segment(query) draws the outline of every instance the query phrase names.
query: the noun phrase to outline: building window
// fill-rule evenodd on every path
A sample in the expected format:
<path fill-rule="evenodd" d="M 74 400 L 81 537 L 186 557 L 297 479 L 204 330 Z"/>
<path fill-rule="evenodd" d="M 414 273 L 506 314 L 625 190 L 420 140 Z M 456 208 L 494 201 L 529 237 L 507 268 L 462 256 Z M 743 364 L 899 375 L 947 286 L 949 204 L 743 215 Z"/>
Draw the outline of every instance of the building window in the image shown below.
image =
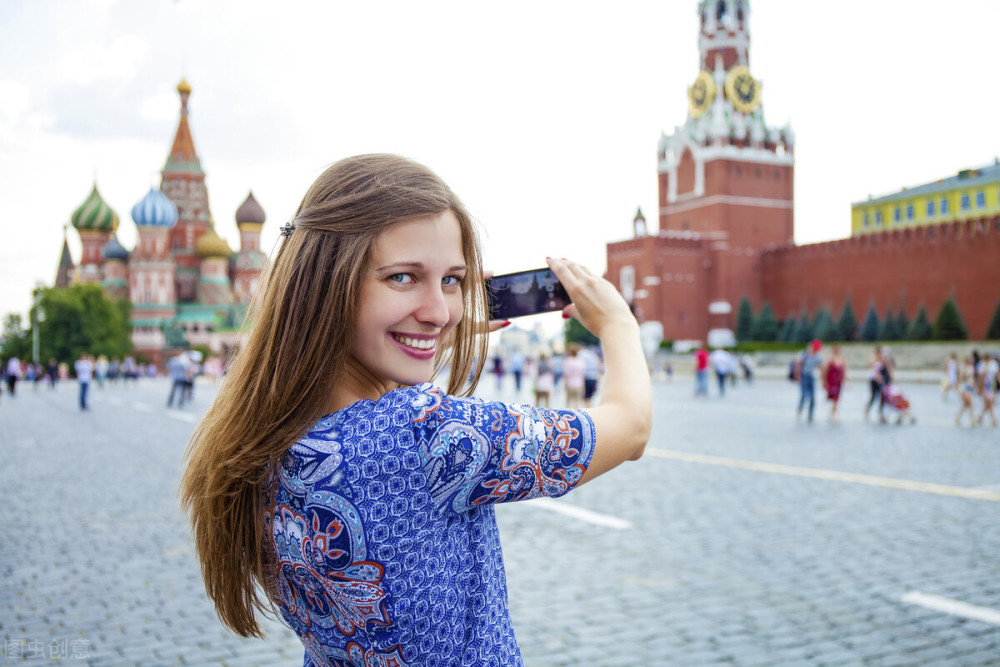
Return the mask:
<path fill-rule="evenodd" d="M 986 203 L 985 202 L 985 193 L 980 191 L 976 193 L 976 208 L 985 208 Z"/>
<path fill-rule="evenodd" d="M 960 208 L 963 212 L 970 209 L 970 198 L 968 194 L 962 194 L 960 201 Z"/>
<path fill-rule="evenodd" d="M 940 204 L 940 214 L 944 215 L 948 213 L 948 198 L 942 198 Z"/>
<path fill-rule="evenodd" d="M 934 200 L 928 200 L 926 204 L 926 213 L 927 217 L 933 217 L 935 214 L 935 204 Z"/>
<path fill-rule="evenodd" d="M 635 274 L 633 266 L 625 266 L 620 269 L 619 282 L 621 292 L 626 302 L 631 302 L 633 298 L 633 294 L 635 283 Z"/>
<path fill-rule="evenodd" d="M 882 224 L 882 215 L 881 211 L 875 211 L 875 216 L 874 218 L 876 227 L 880 227 Z"/>
<path fill-rule="evenodd" d="M 911 222 L 914 218 L 914 207 L 911 203 L 911 205 L 907 205 L 906 210 L 906 219 Z"/>
<path fill-rule="evenodd" d="M 898 223 L 900 220 L 900 209 L 897 205 L 897 207 L 894 207 L 893 215 L 893 219 L 894 223 Z"/>
<path fill-rule="evenodd" d="M 869 213 L 865 212 L 862 219 L 863 221 L 863 227 L 866 228 L 869 226 Z"/>

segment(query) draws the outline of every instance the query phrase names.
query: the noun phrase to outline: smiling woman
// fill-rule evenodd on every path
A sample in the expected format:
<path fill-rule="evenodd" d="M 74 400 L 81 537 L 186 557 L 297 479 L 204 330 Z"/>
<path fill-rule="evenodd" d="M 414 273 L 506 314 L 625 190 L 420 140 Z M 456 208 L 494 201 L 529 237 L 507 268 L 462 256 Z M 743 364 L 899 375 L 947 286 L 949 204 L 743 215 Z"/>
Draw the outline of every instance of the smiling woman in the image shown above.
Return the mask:
<path fill-rule="evenodd" d="M 346 159 L 330 167 L 311 187 L 288 225 L 245 344 L 190 444 L 181 500 L 190 513 L 206 588 L 224 624 L 243 636 L 260 636 L 256 612 L 274 607 L 305 644 L 305 665 L 444 664 L 522 664 L 510 620 L 494 503 L 558 496 L 641 453 L 650 434 L 651 391 L 635 320 L 613 285 L 565 259 L 548 263 L 575 302 L 565 309 L 603 341 L 607 370 L 602 404 L 589 411 L 547 410 L 468 398 L 483 368 L 487 322 L 480 248 L 469 214 L 450 189 L 425 167 L 392 155 L 369 155 Z M 451 370 L 447 393 L 429 383 L 445 365 Z"/>

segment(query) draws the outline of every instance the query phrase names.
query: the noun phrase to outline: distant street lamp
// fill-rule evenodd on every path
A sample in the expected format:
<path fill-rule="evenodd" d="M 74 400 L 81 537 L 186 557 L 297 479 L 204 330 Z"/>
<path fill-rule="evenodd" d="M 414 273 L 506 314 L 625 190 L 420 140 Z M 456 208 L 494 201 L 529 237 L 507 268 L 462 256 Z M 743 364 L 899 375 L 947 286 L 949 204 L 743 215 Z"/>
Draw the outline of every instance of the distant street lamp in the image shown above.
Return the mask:
<path fill-rule="evenodd" d="M 33 306 L 31 310 L 32 322 L 33 354 L 33 364 L 39 365 L 39 335 L 38 331 L 39 323 L 43 322 L 45 317 L 40 304 L 41 291 L 44 286 L 42 283 L 36 283 L 36 287 L 33 293 Z"/>

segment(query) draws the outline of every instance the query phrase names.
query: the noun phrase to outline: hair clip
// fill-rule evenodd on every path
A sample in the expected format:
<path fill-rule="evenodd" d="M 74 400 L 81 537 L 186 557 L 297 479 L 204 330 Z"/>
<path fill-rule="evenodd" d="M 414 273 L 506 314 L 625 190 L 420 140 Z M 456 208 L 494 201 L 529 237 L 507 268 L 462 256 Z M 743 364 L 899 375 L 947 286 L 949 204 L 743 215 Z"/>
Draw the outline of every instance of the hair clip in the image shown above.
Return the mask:
<path fill-rule="evenodd" d="M 280 229 L 280 233 L 282 237 L 286 238 L 290 237 L 295 228 L 294 222 L 290 221 L 284 225 Z"/>

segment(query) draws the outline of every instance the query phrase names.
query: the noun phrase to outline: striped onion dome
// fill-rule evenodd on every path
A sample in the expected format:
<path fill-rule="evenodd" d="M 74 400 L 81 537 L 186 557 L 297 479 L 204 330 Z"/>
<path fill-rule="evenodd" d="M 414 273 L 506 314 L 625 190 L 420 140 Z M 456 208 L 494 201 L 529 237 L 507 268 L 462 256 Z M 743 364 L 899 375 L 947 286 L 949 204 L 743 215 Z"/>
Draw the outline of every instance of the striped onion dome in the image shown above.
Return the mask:
<path fill-rule="evenodd" d="M 137 226 L 142 227 L 159 227 L 172 228 L 178 218 L 178 212 L 174 203 L 165 195 L 155 188 L 151 187 L 149 192 L 132 208 L 131 215 Z"/>
<path fill-rule="evenodd" d="M 117 238 L 117 236 L 113 234 L 110 240 L 103 248 L 102 253 L 105 260 L 119 260 L 124 262 L 128 260 L 130 254 L 121 244 Z"/>
<path fill-rule="evenodd" d="M 71 214 L 71 224 L 78 230 L 90 230 L 114 232 L 117 228 L 119 223 L 119 217 L 103 199 L 99 193 L 95 182 L 89 197 Z"/>
<path fill-rule="evenodd" d="M 253 195 L 251 190 L 248 196 L 236 211 L 235 218 L 238 225 L 242 223 L 250 223 L 263 224 L 266 218 L 265 213 Z"/>
<path fill-rule="evenodd" d="M 207 232 L 200 237 L 195 246 L 195 251 L 197 255 L 203 258 L 212 257 L 228 257 L 233 254 L 227 242 L 221 237 L 217 233 L 213 225 Z"/>

